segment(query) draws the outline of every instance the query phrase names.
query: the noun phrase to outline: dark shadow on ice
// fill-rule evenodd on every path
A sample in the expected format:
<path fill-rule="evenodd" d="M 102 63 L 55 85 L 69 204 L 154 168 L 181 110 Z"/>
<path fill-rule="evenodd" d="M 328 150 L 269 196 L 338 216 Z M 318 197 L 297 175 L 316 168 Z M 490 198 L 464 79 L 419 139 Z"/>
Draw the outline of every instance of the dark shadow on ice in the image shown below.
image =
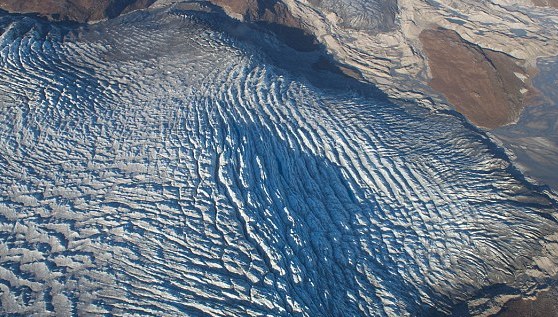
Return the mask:
<path fill-rule="evenodd" d="M 379 223 L 384 212 L 374 198 L 365 199 L 358 189 L 355 193 L 351 188 L 359 188 L 358 184 L 349 184 L 341 168 L 333 164 L 323 157 L 309 155 L 300 147 L 291 148 L 278 137 L 260 126 L 238 126 L 230 129 L 236 133 L 226 135 L 238 142 L 239 149 L 226 149 L 221 155 L 227 157 L 227 164 L 221 168 L 230 173 L 233 184 L 238 184 L 240 176 L 235 172 L 236 166 L 244 166 L 243 174 L 255 177 L 247 188 L 239 186 L 233 189 L 236 199 L 242 198 L 242 207 L 238 207 L 237 219 L 243 219 L 239 209 L 248 215 L 249 223 L 244 222 L 242 226 L 251 228 L 252 237 L 245 230 L 244 235 L 257 249 L 260 256 L 265 259 L 270 251 L 275 255 L 279 252 L 281 260 L 277 265 L 287 272 L 282 274 L 273 268 L 271 258 L 265 261 L 270 271 L 270 277 L 280 284 L 286 284 L 286 289 L 275 289 L 283 297 L 289 296 L 304 304 L 305 311 L 317 316 L 358 316 L 364 313 L 374 315 L 391 311 L 402 314 L 407 310 L 412 311 L 414 316 L 432 316 L 437 310 L 422 303 L 416 285 L 411 285 L 401 276 L 397 262 L 404 253 L 394 257 L 384 239 L 396 239 L 391 235 L 370 223 L 362 224 L 362 219 L 374 219 Z M 227 191 L 223 183 L 217 186 L 223 192 Z M 235 205 L 235 199 L 228 195 L 229 203 Z M 257 203 L 250 204 L 250 197 L 256 197 Z M 393 303 L 383 302 L 386 298 L 392 298 Z M 372 303 L 363 301 L 364 296 L 371 299 Z M 290 272 L 291 267 L 299 268 Z M 242 145 L 240 140 L 248 140 Z M 258 177 L 264 173 L 266 178 Z"/>
<path fill-rule="evenodd" d="M 287 71 L 293 75 L 309 81 L 317 87 L 329 90 L 354 91 L 374 99 L 388 100 L 387 95 L 373 84 L 363 80 L 358 70 L 350 66 L 341 64 L 328 52 L 324 44 L 320 43 L 315 36 L 301 29 L 268 22 L 248 23 L 242 22 L 229 17 L 221 8 L 204 2 L 207 7 L 211 8 L 210 12 L 204 12 L 196 10 L 171 10 L 176 14 L 188 14 L 200 23 L 210 25 L 210 27 L 225 33 L 240 41 L 251 50 L 265 54 L 267 60 L 271 62 L 274 66 Z"/>

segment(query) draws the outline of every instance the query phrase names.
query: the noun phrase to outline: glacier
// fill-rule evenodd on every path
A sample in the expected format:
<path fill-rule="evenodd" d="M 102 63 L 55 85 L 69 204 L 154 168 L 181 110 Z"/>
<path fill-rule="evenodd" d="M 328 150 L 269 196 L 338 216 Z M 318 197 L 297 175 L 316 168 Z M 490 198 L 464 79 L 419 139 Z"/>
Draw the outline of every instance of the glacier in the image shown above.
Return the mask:
<path fill-rule="evenodd" d="M 194 316 L 421 316 L 480 314 L 494 305 L 495 298 L 529 291 L 557 272 L 558 234 L 556 196 L 544 187 L 533 185 L 511 164 L 504 151 L 487 136 L 454 112 L 430 110 L 412 102 L 393 101 L 365 85 L 344 86 L 342 75 L 325 81 L 302 61 L 313 58 L 313 53 L 297 52 L 277 41 L 271 34 L 213 13 L 167 8 L 133 13 L 116 19 L 85 26 L 49 23 L 26 15 L 0 15 L 0 214 L 0 313 L 45 316 L 97 315 Z M 289 60 L 288 66 L 278 61 L 279 56 Z"/>

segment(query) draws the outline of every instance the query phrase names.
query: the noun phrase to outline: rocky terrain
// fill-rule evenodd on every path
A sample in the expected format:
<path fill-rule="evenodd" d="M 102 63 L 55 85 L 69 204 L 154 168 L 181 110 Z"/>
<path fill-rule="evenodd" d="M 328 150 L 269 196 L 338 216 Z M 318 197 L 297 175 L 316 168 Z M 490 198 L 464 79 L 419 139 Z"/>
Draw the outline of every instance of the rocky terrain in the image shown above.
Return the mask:
<path fill-rule="evenodd" d="M 554 0 L 533 0 L 533 4 L 537 6 L 544 6 L 558 8 L 558 1 Z"/>
<path fill-rule="evenodd" d="M 558 55 L 557 29 L 552 21 L 553 15 L 536 7 L 555 7 L 556 1 L 536 0 L 511 3 L 505 0 L 488 2 L 452 1 L 383 0 L 379 1 L 353 0 L 338 1 L 262 0 L 212 0 L 209 2 L 223 7 L 229 15 L 243 21 L 269 24 L 288 41 L 298 30 L 313 36 L 324 45 L 342 66 L 362 75 L 354 75 L 376 84 L 394 98 L 418 98 L 427 103 L 434 96 L 439 108 L 444 103 L 457 109 L 476 125 L 491 129 L 517 121 L 522 110 L 536 91 L 531 85 L 532 77 L 537 74 L 536 61 L 538 57 Z M 110 18 L 126 12 L 151 6 L 156 0 L 102 1 L 73 0 L 57 1 L 29 1 L 1 0 L 0 8 L 13 12 L 37 13 L 55 19 L 83 22 Z M 297 38 L 289 40 L 295 44 L 306 39 Z M 157 1 L 167 5 L 178 1 Z"/>
<path fill-rule="evenodd" d="M 524 96 L 529 92 L 530 87 L 522 79 L 527 78 L 525 70 L 517 65 L 517 61 L 505 54 L 481 48 L 462 39 L 456 32 L 445 29 L 425 30 L 420 35 L 421 42 L 428 58 L 432 78 L 429 84 L 433 88 L 441 93 L 463 114 L 471 121 L 477 125 L 489 128 L 495 128 L 513 122 L 517 118 L 523 107 Z"/>
<path fill-rule="evenodd" d="M 67 26 L 28 16 L 1 14 L 0 129 L 0 235 L 5 238 L 0 244 L 0 314 L 169 314 L 252 315 L 489 316 L 500 312 L 505 316 L 555 310 L 546 287 L 558 274 L 557 193 L 545 185 L 555 186 L 558 148 L 555 85 L 557 64 L 540 59 L 558 55 L 558 12 L 555 1 L 346 0 L 120 1 L 0 1 L 0 8 L 10 12 L 36 14 L 49 19 L 90 24 Z M 149 8 L 144 15 L 132 11 Z"/>
<path fill-rule="evenodd" d="M 501 317 L 553 317 L 558 316 L 558 301 L 556 300 L 558 297 L 558 291 L 555 285 L 547 290 L 540 292 L 537 297 L 516 299 L 509 301 L 504 307 L 500 313 L 494 316 Z"/>
<path fill-rule="evenodd" d="M 23 1 L 19 0 L 2 0 L 0 3 L 0 8 L 9 12 L 24 13 L 35 13 L 49 18 L 55 20 L 82 22 L 96 21 L 108 18 L 113 18 L 123 13 L 129 12 L 134 10 L 146 8 L 155 2 L 155 0 L 27 0 Z"/>

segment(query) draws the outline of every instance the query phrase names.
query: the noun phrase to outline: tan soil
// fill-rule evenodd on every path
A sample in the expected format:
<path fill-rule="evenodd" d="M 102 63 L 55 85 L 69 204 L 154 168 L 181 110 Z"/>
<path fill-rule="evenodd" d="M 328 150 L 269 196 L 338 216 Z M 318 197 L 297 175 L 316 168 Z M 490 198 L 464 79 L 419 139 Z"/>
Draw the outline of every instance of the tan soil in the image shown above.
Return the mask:
<path fill-rule="evenodd" d="M 501 312 L 495 315 L 495 317 L 558 317 L 558 291 L 555 287 L 548 291 L 540 293 L 535 299 L 524 299 L 512 300 L 505 305 Z"/>
<path fill-rule="evenodd" d="M 542 6 L 558 8 L 558 0 L 532 0 L 533 4 L 537 6 Z"/>
<path fill-rule="evenodd" d="M 253 22 L 262 22 L 275 23 L 294 28 L 301 28 L 302 24 L 295 18 L 292 15 L 285 4 L 281 2 L 272 0 L 210 0 L 211 3 L 225 8 L 234 13 L 241 15 L 245 20 Z"/>
<path fill-rule="evenodd" d="M 107 18 L 111 18 L 123 13 L 138 9 L 146 8 L 155 2 L 155 0 L 130 0 L 126 1 L 120 0 L 24 0 L 0 0 L 0 8 L 9 12 L 26 13 L 35 13 L 56 20 L 66 20 L 79 22 L 83 22 L 101 20 Z"/>
<path fill-rule="evenodd" d="M 521 62 L 503 53 L 484 49 L 461 38 L 455 31 L 445 29 L 423 30 L 419 37 L 428 58 L 428 63 L 431 70 L 432 79 L 429 83 L 431 87 L 441 93 L 464 115 L 473 123 L 479 126 L 491 129 L 514 122 L 521 112 L 524 102 L 533 92 L 529 84 L 529 73 L 521 66 Z M 525 77 L 524 83 L 515 73 Z"/>
<path fill-rule="evenodd" d="M 232 13 L 241 16 L 245 21 L 256 23 L 265 27 L 277 35 L 277 37 L 291 47 L 300 51 L 312 51 L 318 49 L 318 42 L 314 35 L 306 29 L 302 22 L 293 16 L 287 6 L 282 2 L 274 0 L 210 0 L 210 2 L 225 9 L 230 14 Z"/>

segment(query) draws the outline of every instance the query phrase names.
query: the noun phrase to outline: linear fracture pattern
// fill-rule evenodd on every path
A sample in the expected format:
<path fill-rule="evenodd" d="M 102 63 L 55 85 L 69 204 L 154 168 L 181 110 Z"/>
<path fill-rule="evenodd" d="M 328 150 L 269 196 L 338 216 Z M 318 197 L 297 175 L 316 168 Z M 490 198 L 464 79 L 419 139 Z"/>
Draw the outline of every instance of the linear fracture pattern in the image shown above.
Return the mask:
<path fill-rule="evenodd" d="M 550 251 L 555 244 L 550 237 L 557 228 L 550 199 L 524 183 L 485 136 L 452 115 L 431 113 L 415 105 L 398 105 L 359 93 L 321 89 L 275 66 L 252 46 L 226 34 L 227 22 L 202 13 L 162 11 L 136 14 L 74 30 L 21 17 L 1 16 L 0 64 L 0 313 L 50 315 L 263 316 L 398 316 L 449 313 L 456 304 L 493 285 L 529 286 L 552 267 Z"/>
<path fill-rule="evenodd" d="M 398 12 L 398 7 L 397 0 L 309 0 L 310 3 L 321 9 L 335 13 L 336 17 L 340 19 L 340 26 L 358 30 L 366 30 L 375 32 L 392 30 L 396 25 L 396 16 Z"/>

